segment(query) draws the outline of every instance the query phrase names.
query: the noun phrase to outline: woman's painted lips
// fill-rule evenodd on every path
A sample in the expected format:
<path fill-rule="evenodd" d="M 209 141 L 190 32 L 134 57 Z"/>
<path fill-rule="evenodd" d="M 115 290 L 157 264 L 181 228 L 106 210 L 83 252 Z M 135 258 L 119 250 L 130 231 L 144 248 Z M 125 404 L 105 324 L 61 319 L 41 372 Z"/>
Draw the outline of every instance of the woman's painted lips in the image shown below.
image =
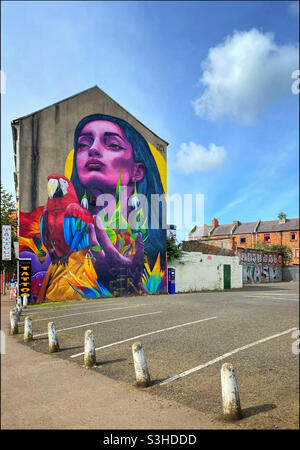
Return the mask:
<path fill-rule="evenodd" d="M 85 167 L 90 170 L 100 170 L 103 166 L 104 168 L 104 164 L 100 162 L 101 161 L 94 159 L 92 159 L 87 162 Z"/>

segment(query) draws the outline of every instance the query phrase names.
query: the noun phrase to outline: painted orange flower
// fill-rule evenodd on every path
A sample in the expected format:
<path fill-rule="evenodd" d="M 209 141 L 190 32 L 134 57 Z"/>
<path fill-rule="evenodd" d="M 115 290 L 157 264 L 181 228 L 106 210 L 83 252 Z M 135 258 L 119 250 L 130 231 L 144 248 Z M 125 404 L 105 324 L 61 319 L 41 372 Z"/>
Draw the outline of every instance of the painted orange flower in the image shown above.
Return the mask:
<path fill-rule="evenodd" d="M 20 212 L 20 225 L 19 229 L 20 233 L 20 236 L 31 239 L 35 236 L 40 236 L 40 222 L 44 207 L 42 206 L 37 208 L 30 213 L 28 213 Z"/>

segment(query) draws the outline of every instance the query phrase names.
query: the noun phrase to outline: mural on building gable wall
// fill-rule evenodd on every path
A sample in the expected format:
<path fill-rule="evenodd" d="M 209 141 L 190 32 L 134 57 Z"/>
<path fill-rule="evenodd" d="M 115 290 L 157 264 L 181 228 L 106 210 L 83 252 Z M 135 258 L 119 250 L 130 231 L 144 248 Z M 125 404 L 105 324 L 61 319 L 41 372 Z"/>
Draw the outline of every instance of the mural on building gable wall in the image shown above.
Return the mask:
<path fill-rule="evenodd" d="M 282 277 L 282 272 L 281 268 L 282 264 L 282 255 L 277 253 L 265 252 L 254 250 L 249 251 L 245 250 L 239 250 L 240 264 L 244 265 L 243 266 L 243 282 L 247 283 L 254 282 L 258 282 L 281 281 Z"/>
<path fill-rule="evenodd" d="M 74 136 L 74 148 L 67 157 L 64 173 L 49 174 L 46 185 L 48 196 L 47 204 L 39 207 L 30 213 L 20 213 L 20 258 L 31 258 L 32 275 L 31 280 L 32 302 L 58 301 L 67 299 L 92 298 L 162 292 L 166 290 L 166 231 L 162 226 L 162 211 L 165 207 L 166 179 L 166 164 L 164 159 L 155 147 L 149 143 L 126 121 L 110 116 L 97 114 L 83 118 L 77 125 Z M 151 211 L 151 194 L 160 194 L 162 201 L 160 209 Z M 151 222 L 156 213 L 159 217 L 157 222 L 159 226 L 153 229 Z M 147 205 L 140 201 L 142 194 L 147 201 Z M 133 216 L 135 220 L 128 220 Z"/>

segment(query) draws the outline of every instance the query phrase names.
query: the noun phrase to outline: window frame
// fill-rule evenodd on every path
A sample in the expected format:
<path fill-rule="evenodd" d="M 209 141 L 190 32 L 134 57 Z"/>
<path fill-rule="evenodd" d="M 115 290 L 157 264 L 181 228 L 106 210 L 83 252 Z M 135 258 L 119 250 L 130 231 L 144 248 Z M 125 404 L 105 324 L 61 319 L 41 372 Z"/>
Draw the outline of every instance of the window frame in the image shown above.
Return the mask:
<path fill-rule="evenodd" d="M 269 243 L 271 242 L 271 237 L 270 233 L 265 233 L 264 236 L 264 242 Z M 267 235 L 269 238 L 269 240 L 266 240 Z"/>
<path fill-rule="evenodd" d="M 290 232 L 290 241 L 292 242 L 296 242 L 297 240 L 297 233 L 295 232 Z M 292 239 L 292 235 L 295 235 L 295 239 Z"/>
<path fill-rule="evenodd" d="M 240 236 L 240 244 L 246 244 L 246 236 Z M 244 242 L 242 242 L 242 239 L 244 239 Z"/>

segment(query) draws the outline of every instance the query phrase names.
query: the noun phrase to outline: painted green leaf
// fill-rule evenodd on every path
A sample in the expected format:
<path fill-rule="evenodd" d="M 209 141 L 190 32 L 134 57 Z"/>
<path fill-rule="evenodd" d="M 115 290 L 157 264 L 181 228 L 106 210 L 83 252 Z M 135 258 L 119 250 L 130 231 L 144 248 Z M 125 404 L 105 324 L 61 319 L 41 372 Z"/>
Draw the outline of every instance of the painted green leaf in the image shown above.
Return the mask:
<path fill-rule="evenodd" d="M 106 232 L 111 242 L 114 244 L 116 243 L 117 237 L 116 232 L 110 228 L 106 228 Z"/>
<path fill-rule="evenodd" d="M 100 246 L 91 246 L 90 249 L 95 252 L 98 252 L 102 250 L 102 247 Z"/>
<path fill-rule="evenodd" d="M 39 251 L 41 251 L 42 247 L 42 242 L 40 238 L 36 236 L 34 236 L 33 239 L 34 243 Z"/>

